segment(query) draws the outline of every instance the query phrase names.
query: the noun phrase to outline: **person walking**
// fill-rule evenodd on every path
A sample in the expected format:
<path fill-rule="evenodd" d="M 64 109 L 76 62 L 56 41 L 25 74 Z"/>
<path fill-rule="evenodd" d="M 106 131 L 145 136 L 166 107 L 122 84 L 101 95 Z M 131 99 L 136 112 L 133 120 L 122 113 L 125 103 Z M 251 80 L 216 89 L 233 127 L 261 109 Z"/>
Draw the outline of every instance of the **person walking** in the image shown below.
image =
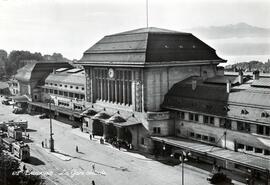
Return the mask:
<path fill-rule="evenodd" d="M 42 140 L 41 145 L 42 143 L 42 148 L 44 148 L 44 142 Z"/>
<path fill-rule="evenodd" d="M 95 174 L 95 164 L 93 162 L 92 166 L 92 170 Z"/>
<path fill-rule="evenodd" d="M 90 139 L 91 141 L 92 139 L 92 134 L 89 135 Z"/>
<path fill-rule="evenodd" d="M 23 173 L 26 173 L 26 169 L 27 170 L 25 165 L 23 165 Z"/>
<path fill-rule="evenodd" d="M 76 152 L 80 151 L 78 150 L 78 146 L 76 146 Z"/>
<path fill-rule="evenodd" d="M 92 185 L 95 185 L 95 181 L 93 179 L 92 181 Z"/>

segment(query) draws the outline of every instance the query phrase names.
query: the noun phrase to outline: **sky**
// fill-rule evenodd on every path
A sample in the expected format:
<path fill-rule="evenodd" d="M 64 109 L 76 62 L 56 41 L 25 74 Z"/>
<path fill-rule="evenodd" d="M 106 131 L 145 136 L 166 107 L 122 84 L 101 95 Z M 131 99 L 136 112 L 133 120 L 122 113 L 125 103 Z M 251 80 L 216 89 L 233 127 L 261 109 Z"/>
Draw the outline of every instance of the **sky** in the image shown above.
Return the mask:
<path fill-rule="evenodd" d="M 51 54 L 55 52 L 61 53 L 66 57 L 70 59 L 80 59 L 84 51 L 88 49 L 105 35 L 112 34 L 138 28 L 146 27 L 146 0 L 43 0 L 0 0 L 0 48 L 9 52 L 13 50 L 27 50 L 33 52 L 40 52 L 43 54 Z M 203 26 L 215 26 L 231 24 L 242 22 L 261 27 L 270 28 L 270 0 L 165 0 L 148 0 L 149 10 L 149 26 L 170 29 L 180 31 L 194 27 Z"/>

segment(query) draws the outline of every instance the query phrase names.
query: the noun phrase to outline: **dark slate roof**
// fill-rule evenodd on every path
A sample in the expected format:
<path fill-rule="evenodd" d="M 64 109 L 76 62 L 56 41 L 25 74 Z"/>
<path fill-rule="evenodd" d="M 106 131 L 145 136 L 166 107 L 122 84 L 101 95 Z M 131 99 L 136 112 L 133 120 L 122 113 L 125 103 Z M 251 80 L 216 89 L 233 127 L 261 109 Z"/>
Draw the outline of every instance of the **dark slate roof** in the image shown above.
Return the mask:
<path fill-rule="evenodd" d="M 163 62 L 196 61 L 198 60 L 203 61 L 212 61 L 223 62 L 225 61 L 217 56 L 215 50 L 194 36 L 190 33 L 187 33 L 157 28 L 143 28 L 120 33 L 106 36 L 99 41 L 90 48 L 84 52 L 83 58 L 78 63 L 85 64 L 107 63 L 110 64 L 141 64 Z"/>
<path fill-rule="evenodd" d="M 270 88 L 258 88 L 252 87 L 248 84 L 245 84 L 238 86 L 233 87 L 230 93 L 227 94 L 226 85 L 217 84 L 211 83 L 206 83 L 202 81 L 199 77 L 192 77 L 180 82 L 179 82 L 172 87 L 166 95 L 162 107 L 172 109 L 176 109 L 185 110 L 220 116 L 241 117 L 241 111 L 246 107 L 257 107 L 260 113 L 263 109 L 270 110 Z M 261 117 L 260 114 L 255 116 L 251 113 L 245 116 L 252 120 L 256 121 Z M 192 87 L 192 81 L 196 80 L 196 87 L 194 90 Z M 270 121 L 270 120 L 261 120 L 264 121 Z"/>
<path fill-rule="evenodd" d="M 61 67 L 66 68 L 70 68 L 72 67 L 69 63 L 65 62 L 50 62 L 42 61 L 40 62 L 32 62 L 27 64 L 23 67 L 19 69 L 18 70 L 15 76 L 15 79 L 26 82 L 28 82 L 34 78 L 41 78 L 39 79 L 35 79 L 38 80 L 44 80 L 43 78 L 47 77 L 48 74 L 53 71 L 54 68 L 59 68 Z"/>

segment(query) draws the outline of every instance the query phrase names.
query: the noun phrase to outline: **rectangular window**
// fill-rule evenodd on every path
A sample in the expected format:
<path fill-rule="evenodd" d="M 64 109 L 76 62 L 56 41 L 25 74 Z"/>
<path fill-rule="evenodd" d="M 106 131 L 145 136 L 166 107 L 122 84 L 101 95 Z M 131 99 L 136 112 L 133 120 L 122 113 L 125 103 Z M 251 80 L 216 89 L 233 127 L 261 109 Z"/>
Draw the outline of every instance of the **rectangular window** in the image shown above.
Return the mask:
<path fill-rule="evenodd" d="M 203 135 L 202 139 L 205 141 L 208 141 L 208 136 Z"/>
<path fill-rule="evenodd" d="M 252 146 L 248 146 L 247 144 L 246 149 L 246 151 L 253 151 L 253 147 Z"/>
<path fill-rule="evenodd" d="M 210 117 L 210 124 L 214 124 L 214 117 Z"/>
<path fill-rule="evenodd" d="M 69 95 L 69 97 L 73 97 L 73 93 L 70 92 Z"/>
<path fill-rule="evenodd" d="M 198 114 L 195 114 L 195 121 L 198 122 L 199 121 L 199 117 Z"/>
<path fill-rule="evenodd" d="M 239 143 L 237 145 L 238 150 L 239 149 L 244 149 L 244 145 Z"/>
<path fill-rule="evenodd" d="M 201 135 L 200 134 L 196 134 L 196 139 L 201 139 Z"/>
<path fill-rule="evenodd" d="M 246 132 L 250 132 L 250 124 L 245 122 L 237 121 L 237 130 L 239 131 Z"/>
<path fill-rule="evenodd" d="M 63 95 L 63 91 L 59 91 L 59 95 Z"/>
<path fill-rule="evenodd" d="M 58 94 L 57 90 L 54 90 L 54 94 Z"/>
<path fill-rule="evenodd" d="M 264 155 L 270 155 L 270 150 L 264 150 Z"/>
<path fill-rule="evenodd" d="M 68 97 L 68 92 L 64 92 L 64 96 Z"/>
<path fill-rule="evenodd" d="M 184 120 L 185 116 L 185 113 L 183 112 L 179 112 L 179 115 L 180 119 Z"/>
<path fill-rule="evenodd" d="M 75 98 L 80 99 L 80 98 L 79 94 L 75 94 Z"/>
<path fill-rule="evenodd" d="M 45 92 L 48 93 L 49 93 L 49 89 L 45 89 Z"/>
<path fill-rule="evenodd" d="M 194 114 L 193 113 L 189 113 L 189 120 L 192 121 L 194 120 Z"/>
<path fill-rule="evenodd" d="M 215 143 L 215 138 L 213 137 L 209 137 L 209 141 L 213 143 Z"/>
<path fill-rule="evenodd" d="M 161 128 L 159 127 L 158 126 L 157 131 L 160 135 L 161 131 Z"/>
<path fill-rule="evenodd" d="M 145 143 L 145 142 L 144 138 L 141 138 L 141 145 L 144 145 Z"/>
<path fill-rule="evenodd" d="M 265 134 L 266 136 L 270 136 L 270 127 L 269 126 L 265 126 Z"/>
<path fill-rule="evenodd" d="M 194 132 L 190 132 L 190 137 L 194 137 L 195 136 Z"/>
<path fill-rule="evenodd" d="M 50 89 L 50 93 L 53 94 L 53 89 Z"/>
<path fill-rule="evenodd" d="M 263 150 L 259 148 L 255 148 L 255 153 L 262 153 L 263 151 Z"/>
<path fill-rule="evenodd" d="M 264 133 L 264 126 L 261 125 L 257 125 L 257 134 L 263 135 Z"/>
<path fill-rule="evenodd" d="M 205 124 L 209 123 L 209 116 L 204 116 L 204 122 Z"/>

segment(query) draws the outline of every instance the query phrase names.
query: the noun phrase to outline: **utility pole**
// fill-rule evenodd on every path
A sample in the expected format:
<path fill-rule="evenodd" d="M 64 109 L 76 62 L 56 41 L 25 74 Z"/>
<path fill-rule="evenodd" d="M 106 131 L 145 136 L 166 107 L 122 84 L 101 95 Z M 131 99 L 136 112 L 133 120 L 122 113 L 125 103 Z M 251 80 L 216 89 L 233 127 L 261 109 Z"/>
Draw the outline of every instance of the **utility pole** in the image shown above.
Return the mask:
<path fill-rule="evenodd" d="M 50 144 L 50 151 L 53 152 L 54 152 L 54 141 L 52 135 L 53 135 L 52 130 L 52 125 L 51 110 L 51 103 L 52 99 L 50 99 L 49 104 L 49 111 L 50 125 L 50 142 L 49 140 Z"/>

